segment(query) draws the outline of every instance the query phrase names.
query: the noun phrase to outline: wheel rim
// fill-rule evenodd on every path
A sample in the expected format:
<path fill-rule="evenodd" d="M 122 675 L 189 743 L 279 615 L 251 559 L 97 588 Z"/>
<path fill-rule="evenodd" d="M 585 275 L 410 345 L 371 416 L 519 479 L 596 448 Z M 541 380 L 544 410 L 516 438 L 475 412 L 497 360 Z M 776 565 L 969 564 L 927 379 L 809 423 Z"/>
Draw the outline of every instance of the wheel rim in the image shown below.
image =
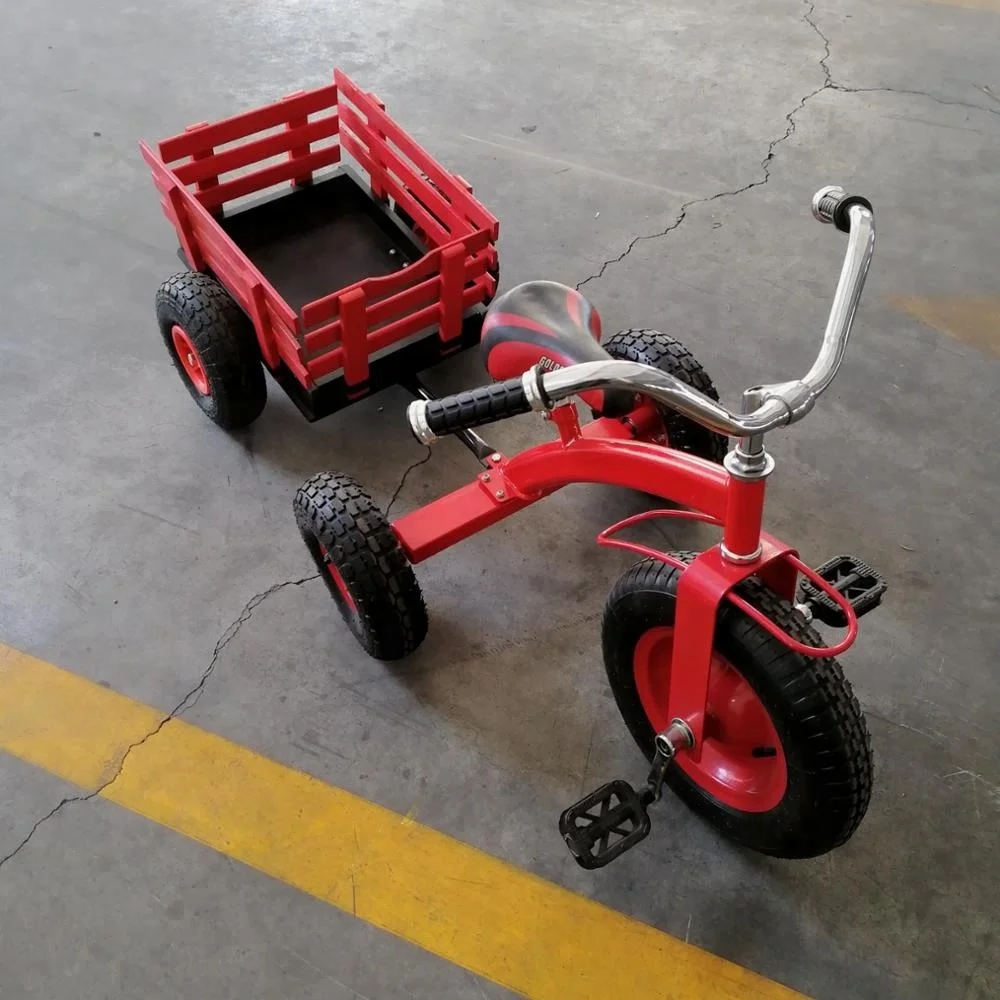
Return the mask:
<path fill-rule="evenodd" d="M 764 812 L 776 807 L 783 797 L 787 786 L 787 764 L 779 736 L 766 709 L 749 684 L 728 660 L 713 649 L 710 671 L 705 727 L 700 759 L 696 761 L 681 753 L 675 762 L 693 782 L 724 805 L 743 812 Z M 667 711 L 671 660 L 674 646 L 674 627 L 659 627 L 647 631 L 641 638 L 634 651 L 634 675 L 641 704 L 653 729 L 659 733 L 669 725 L 670 718 Z"/>
<path fill-rule="evenodd" d="M 200 394 L 206 396 L 210 394 L 210 388 L 207 373 L 198 353 L 186 331 L 180 325 L 174 324 L 171 331 L 172 340 L 176 354 L 184 372 L 195 388 Z"/>
<path fill-rule="evenodd" d="M 323 560 L 326 571 L 333 582 L 339 594 L 350 613 L 355 618 L 358 614 L 357 605 L 344 579 L 334 564 L 328 551 L 322 543 L 318 543 L 319 550 Z"/>

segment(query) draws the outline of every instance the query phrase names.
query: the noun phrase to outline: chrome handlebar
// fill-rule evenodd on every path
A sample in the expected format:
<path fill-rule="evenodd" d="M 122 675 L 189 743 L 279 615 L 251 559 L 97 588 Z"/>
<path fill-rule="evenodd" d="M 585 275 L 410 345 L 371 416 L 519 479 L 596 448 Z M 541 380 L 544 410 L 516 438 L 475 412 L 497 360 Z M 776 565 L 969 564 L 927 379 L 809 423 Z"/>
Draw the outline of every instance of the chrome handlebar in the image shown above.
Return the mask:
<path fill-rule="evenodd" d="M 738 415 L 675 377 L 640 363 L 613 360 L 586 362 L 543 373 L 531 368 L 523 377 L 524 391 L 534 409 L 541 409 L 586 390 L 602 388 L 619 389 L 642 394 L 718 432 L 737 437 L 752 437 L 798 421 L 811 410 L 819 396 L 829 387 L 841 364 L 874 251 L 875 233 L 873 210 L 865 199 L 848 195 L 840 188 L 832 187 L 819 190 L 813 200 L 813 213 L 819 221 L 836 224 L 838 228 L 849 233 L 846 255 L 817 359 L 803 379 L 754 387 L 743 393 L 744 412 Z"/>
<path fill-rule="evenodd" d="M 872 208 L 867 199 L 848 195 L 838 186 L 821 189 L 813 199 L 813 213 L 820 222 L 832 223 L 849 235 L 847 251 L 819 353 L 808 373 L 801 379 L 754 387 L 743 392 L 743 412 L 739 415 L 673 376 L 645 364 L 610 359 L 575 364 L 543 373 L 537 366 L 515 379 L 436 400 L 417 399 L 408 408 L 408 419 L 414 435 L 425 444 L 431 444 L 440 433 L 454 433 L 531 410 L 548 410 L 559 401 L 592 389 L 617 389 L 647 397 L 722 434 L 739 438 L 734 460 L 742 471 L 758 473 L 766 462 L 761 436 L 770 430 L 793 423 L 810 411 L 821 393 L 828 388 L 840 367 L 874 250 L 875 229 Z"/>

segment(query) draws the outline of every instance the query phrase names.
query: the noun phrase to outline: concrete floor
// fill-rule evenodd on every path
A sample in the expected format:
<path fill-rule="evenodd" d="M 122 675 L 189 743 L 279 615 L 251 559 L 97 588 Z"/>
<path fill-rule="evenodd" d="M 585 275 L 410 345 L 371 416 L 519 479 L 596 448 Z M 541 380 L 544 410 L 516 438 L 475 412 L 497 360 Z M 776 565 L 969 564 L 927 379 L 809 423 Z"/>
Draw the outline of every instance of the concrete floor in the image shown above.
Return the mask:
<path fill-rule="evenodd" d="M 670 800 L 646 844 L 599 874 L 575 867 L 554 831 L 559 809 L 597 781 L 642 770 L 605 686 L 597 639 L 603 595 L 628 560 L 594 549 L 590 536 L 639 502 L 604 489 L 574 489 L 420 568 L 433 630 L 408 670 L 388 671 L 360 655 L 319 582 L 280 589 L 258 606 L 217 660 L 189 721 L 422 821 L 819 998 L 985 998 L 1000 995 L 997 883 L 1000 879 L 1000 682 L 996 673 L 1000 470 L 990 445 L 1000 417 L 1000 369 L 994 356 L 913 320 L 895 304 L 916 297 L 961 301 L 998 296 L 999 7 L 991 0 L 964 8 L 915 0 L 669 4 L 552 0 L 453 5 L 442 0 L 269 0 L 263 4 L 39 0 L 5 10 L 0 148 L 0 468 L 0 639 L 167 710 L 199 683 L 220 637 L 256 594 L 311 571 L 290 512 L 294 487 L 322 467 L 356 474 L 384 504 L 421 453 L 403 427 L 404 394 L 393 390 L 311 427 L 277 391 L 254 429 L 230 438 L 198 414 L 169 364 L 152 321 L 152 295 L 177 258 L 136 144 L 324 81 L 335 63 L 382 96 L 397 119 L 474 186 L 501 219 L 504 286 L 535 276 L 585 284 L 608 329 L 655 325 L 687 340 L 730 400 L 746 384 L 802 373 L 815 353 L 844 244 L 809 218 L 811 192 L 834 181 L 872 197 L 881 237 L 865 301 L 841 378 L 809 420 L 772 441 L 778 462 L 768 523 L 814 559 L 856 549 L 889 576 L 891 596 L 845 661 L 873 731 L 878 777 L 869 816 L 849 846 L 816 862 L 773 862 L 730 847 Z M 67 805 L 25 837 L 72 789 L 12 758 L 0 756 L 0 857 L 14 853 L 0 870 L 0 997 L 51 1000 L 120 997 L 501 997 L 504 991 L 103 801 Z M 397 505 L 407 509 L 464 480 L 473 468 L 461 447 L 446 442 L 409 475 Z M 480 382 L 478 359 L 467 355 L 433 374 L 440 390 Z M 537 425 L 522 419 L 490 435 L 508 451 L 540 436 Z"/>

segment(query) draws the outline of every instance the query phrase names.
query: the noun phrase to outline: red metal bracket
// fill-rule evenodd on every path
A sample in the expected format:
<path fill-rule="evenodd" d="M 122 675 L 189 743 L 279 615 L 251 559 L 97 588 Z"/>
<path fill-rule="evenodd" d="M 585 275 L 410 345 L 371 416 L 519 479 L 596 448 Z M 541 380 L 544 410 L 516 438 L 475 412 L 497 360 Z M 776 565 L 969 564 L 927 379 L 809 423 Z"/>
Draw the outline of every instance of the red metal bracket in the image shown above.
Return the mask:
<path fill-rule="evenodd" d="M 668 715 L 688 722 L 695 739 L 694 749 L 686 751 L 694 761 L 699 759 L 715 629 L 719 606 L 727 599 L 773 636 L 791 649 L 805 656 L 816 658 L 838 655 L 852 645 L 858 633 L 857 617 L 848 601 L 800 559 L 791 547 L 762 532 L 761 556 L 753 562 L 738 563 L 725 560 L 718 545 L 701 553 L 690 563 L 648 546 L 615 538 L 615 534 L 635 524 L 662 517 L 690 520 L 721 526 L 721 519 L 700 512 L 687 510 L 658 510 L 645 512 L 612 525 L 597 536 L 598 544 L 627 550 L 646 557 L 658 559 L 682 570 L 677 586 L 675 620 L 676 638 L 671 666 Z M 793 599 L 798 572 L 804 574 L 838 603 L 847 619 L 847 633 L 841 641 L 832 646 L 814 647 L 801 642 L 789 634 L 733 590 L 742 581 L 752 576 L 761 577 L 766 583 L 777 582 L 783 597 Z"/>

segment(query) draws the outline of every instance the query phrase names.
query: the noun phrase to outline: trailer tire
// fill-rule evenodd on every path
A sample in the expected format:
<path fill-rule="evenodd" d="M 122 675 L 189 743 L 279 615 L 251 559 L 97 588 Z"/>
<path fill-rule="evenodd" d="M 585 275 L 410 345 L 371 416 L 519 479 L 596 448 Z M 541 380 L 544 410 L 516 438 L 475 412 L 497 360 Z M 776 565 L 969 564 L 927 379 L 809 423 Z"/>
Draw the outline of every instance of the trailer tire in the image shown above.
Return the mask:
<path fill-rule="evenodd" d="M 226 430 L 239 429 L 252 423 L 264 409 L 267 397 L 266 381 L 253 325 L 236 302 L 215 278 L 199 272 L 185 271 L 168 278 L 157 291 L 155 304 L 157 320 L 163 340 L 183 382 L 200 409 L 215 423 Z"/>
<path fill-rule="evenodd" d="M 426 636 L 428 625 L 426 608 L 413 569 L 389 523 L 367 492 L 349 475 L 322 472 L 308 479 L 297 491 L 293 505 L 300 534 L 352 634 L 371 657 L 387 661 L 401 659 L 416 650 Z"/>
<path fill-rule="evenodd" d="M 629 329 L 618 332 L 602 345 L 613 358 L 645 364 L 671 375 L 717 402 L 719 397 L 713 382 L 701 364 L 681 342 L 668 334 L 659 331 L 646 329 Z M 720 465 L 728 450 L 727 438 L 666 407 L 659 407 L 670 447 L 695 455 Z"/>

